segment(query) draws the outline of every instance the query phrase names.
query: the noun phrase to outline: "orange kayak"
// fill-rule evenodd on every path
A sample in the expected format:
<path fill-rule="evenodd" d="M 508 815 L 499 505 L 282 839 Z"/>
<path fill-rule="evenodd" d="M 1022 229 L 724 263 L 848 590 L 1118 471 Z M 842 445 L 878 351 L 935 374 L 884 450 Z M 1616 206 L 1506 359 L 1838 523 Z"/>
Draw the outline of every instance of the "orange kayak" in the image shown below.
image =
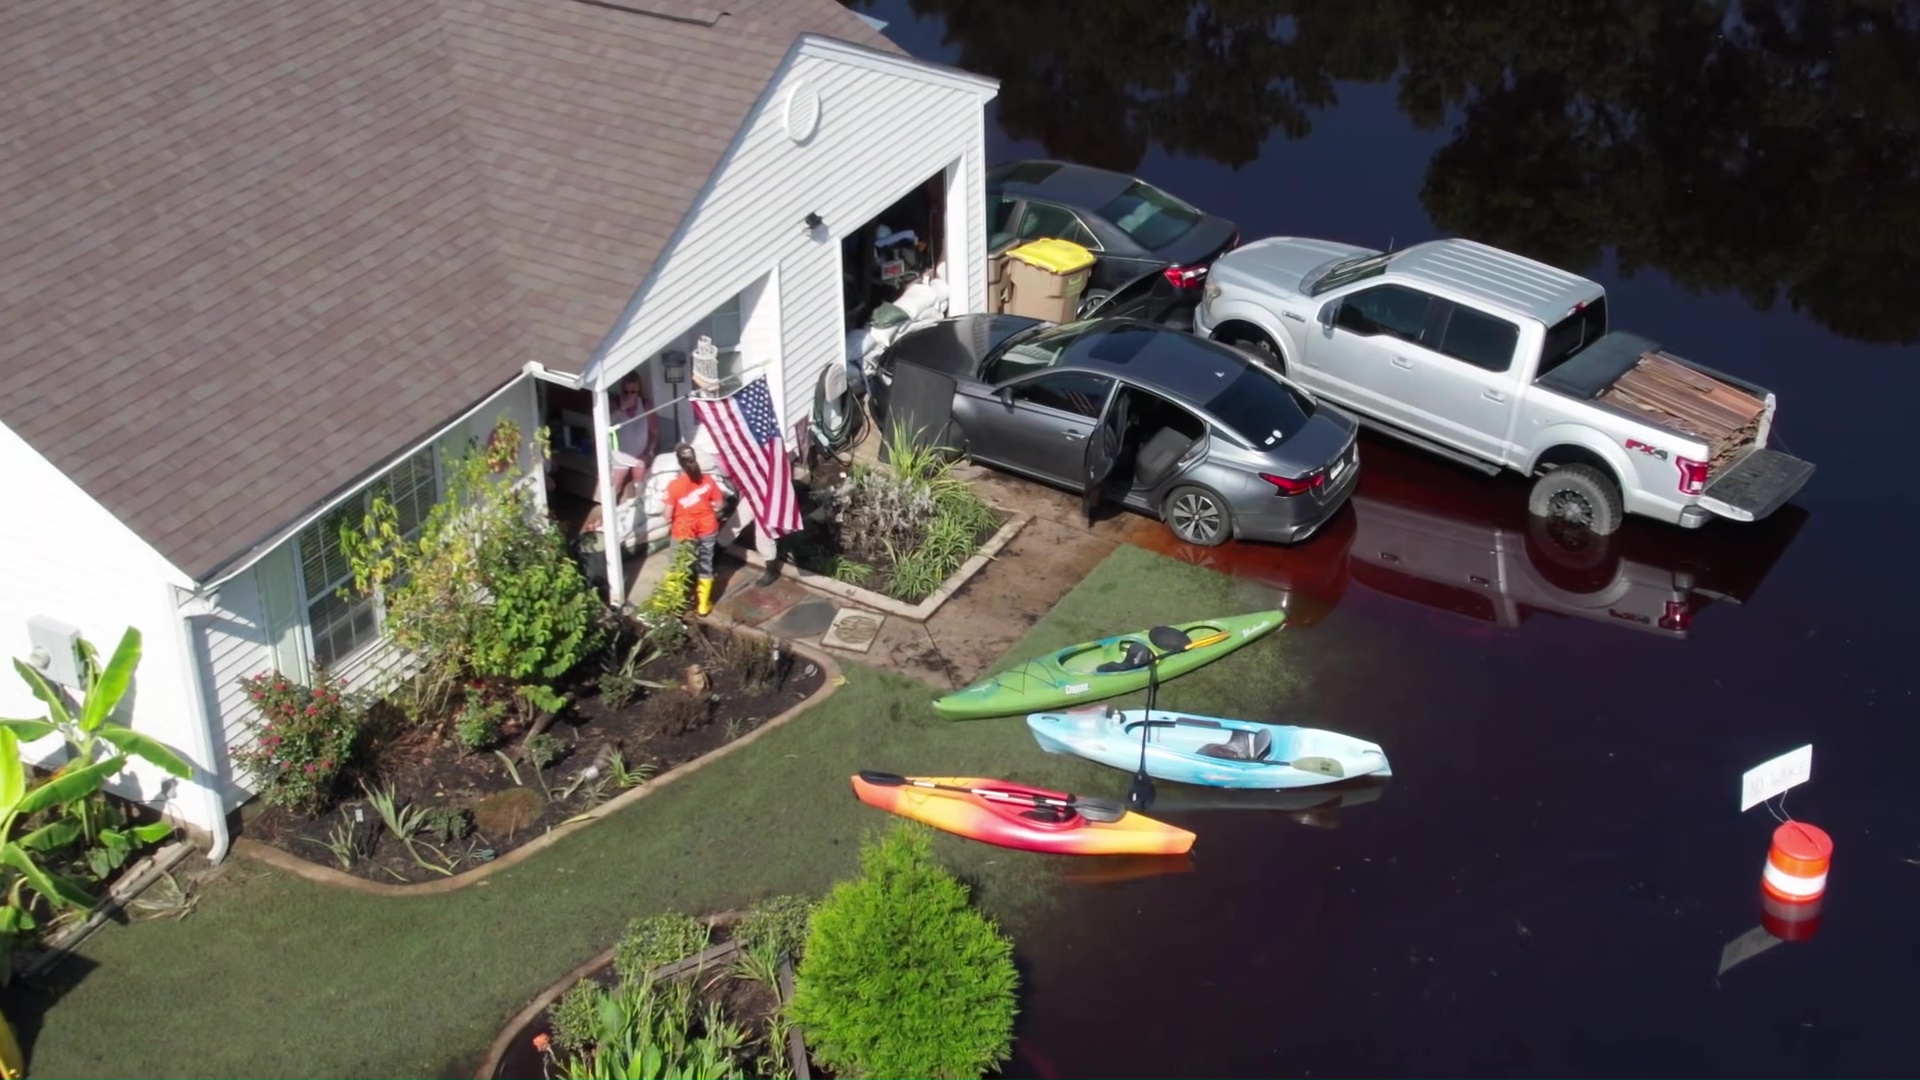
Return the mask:
<path fill-rule="evenodd" d="M 1193 833 L 1121 808 L 1104 800 L 1081 800 L 1072 795 L 994 779 L 955 777 L 901 777 L 867 772 L 850 778 L 856 795 L 866 805 L 958 835 L 1009 848 L 1055 854 L 1094 855 L 1180 855 L 1189 851 L 1195 838 Z"/>

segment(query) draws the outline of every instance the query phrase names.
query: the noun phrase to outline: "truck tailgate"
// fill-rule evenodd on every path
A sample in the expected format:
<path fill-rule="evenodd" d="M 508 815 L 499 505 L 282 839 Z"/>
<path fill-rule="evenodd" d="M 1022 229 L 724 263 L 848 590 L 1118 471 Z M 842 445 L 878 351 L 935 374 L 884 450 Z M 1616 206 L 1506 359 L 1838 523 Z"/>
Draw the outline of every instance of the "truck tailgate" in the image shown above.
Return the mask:
<path fill-rule="evenodd" d="M 1725 468 L 1716 471 L 1700 497 L 1700 505 L 1715 514 L 1737 521 L 1750 522 L 1765 518 L 1782 506 L 1803 487 L 1814 471 L 1815 465 L 1780 452 L 1767 449 L 1755 449 Z"/>

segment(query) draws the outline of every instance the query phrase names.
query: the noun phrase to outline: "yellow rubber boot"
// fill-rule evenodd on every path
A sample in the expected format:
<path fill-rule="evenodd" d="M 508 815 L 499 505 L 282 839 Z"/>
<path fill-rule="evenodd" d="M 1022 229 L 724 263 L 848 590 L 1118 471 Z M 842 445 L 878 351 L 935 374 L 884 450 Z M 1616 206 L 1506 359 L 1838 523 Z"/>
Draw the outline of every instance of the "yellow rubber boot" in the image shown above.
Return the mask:
<path fill-rule="evenodd" d="M 712 609 L 711 595 L 714 583 L 712 578 L 698 580 L 697 591 L 697 614 L 704 617 L 710 613 Z"/>

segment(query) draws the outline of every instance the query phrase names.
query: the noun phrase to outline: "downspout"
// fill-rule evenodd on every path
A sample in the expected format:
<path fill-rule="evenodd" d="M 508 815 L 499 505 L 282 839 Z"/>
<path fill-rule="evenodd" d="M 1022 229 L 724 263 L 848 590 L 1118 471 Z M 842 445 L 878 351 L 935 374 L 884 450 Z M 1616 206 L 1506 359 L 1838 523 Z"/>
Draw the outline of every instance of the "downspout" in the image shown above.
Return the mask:
<path fill-rule="evenodd" d="M 198 722 L 188 726 L 193 745 L 191 752 L 196 762 L 195 774 L 190 783 L 201 795 L 206 807 L 206 820 L 211 842 L 207 857 L 210 863 L 219 864 L 228 852 L 231 841 L 225 804 L 218 789 L 218 779 L 212 772 L 218 756 L 213 730 L 214 714 L 209 710 L 189 620 L 209 605 L 207 600 L 169 583 L 169 602 L 175 617 L 169 620 L 177 649 L 184 662 L 189 704 Z"/>
<path fill-rule="evenodd" d="M 623 610 L 626 602 L 622 546 L 619 534 L 618 507 L 616 503 L 612 477 L 611 450 L 613 443 L 608 395 L 600 387 L 592 386 L 594 439 L 598 472 L 598 487 L 606 571 L 608 576 L 609 604 L 617 611 Z"/>

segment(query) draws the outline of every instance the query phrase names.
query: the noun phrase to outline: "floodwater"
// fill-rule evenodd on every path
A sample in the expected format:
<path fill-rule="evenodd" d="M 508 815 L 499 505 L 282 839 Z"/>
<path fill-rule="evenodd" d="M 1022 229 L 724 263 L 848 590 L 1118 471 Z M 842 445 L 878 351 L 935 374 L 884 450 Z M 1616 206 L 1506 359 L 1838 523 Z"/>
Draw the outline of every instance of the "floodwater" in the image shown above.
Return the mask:
<path fill-rule="evenodd" d="M 1629 0 L 1595 12 L 1579 5 L 1455 4 L 1446 20 L 1401 3 L 1226 5 L 917 1 L 866 6 L 909 51 L 1002 79 L 988 140 L 992 161 L 1050 153 L 1131 171 L 1240 224 L 1246 238 L 1292 232 L 1384 247 L 1465 234 L 1588 274 L 1610 289 L 1612 322 L 1779 393 L 1778 443 L 1820 466 L 1796 505 L 1763 525 L 1684 532 L 1635 520 L 1606 548 L 1567 553 L 1530 538 L 1520 480 L 1493 480 L 1370 440 L 1356 503 L 1322 535 L 1297 548 L 1174 549 L 1155 526 L 1135 529 L 1141 543 L 1282 589 L 1299 635 L 1327 635 L 1362 659 L 1315 682 L 1314 717 L 1387 746 L 1397 776 L 1336 806 L 1161 810 L 1202 835 L 1189 866 L 1095 874 L 1020 936 L 1028 984 L 1012 1076 L 1596 1075 L 1639 1076 L 1911 1075 L 1920 1065 L 1909 1028 L 1920 1011 L 1920 810 L 1910 766 L 1920 751 L 1915 705 L 1915 402 L 1920 400 L 1920 73 L 1920 15 L 1886 3 L 1707 7 Z M 1757 882 L 1773 821 L 1767 809 L 1737 810 L 1740 773 L 1806 742 L 1814 745 L 1812 781 L 1792 791 L 1787 809 L 1834 835 L 1834 876 L 1814 935 L 1765 949 Z"/>

